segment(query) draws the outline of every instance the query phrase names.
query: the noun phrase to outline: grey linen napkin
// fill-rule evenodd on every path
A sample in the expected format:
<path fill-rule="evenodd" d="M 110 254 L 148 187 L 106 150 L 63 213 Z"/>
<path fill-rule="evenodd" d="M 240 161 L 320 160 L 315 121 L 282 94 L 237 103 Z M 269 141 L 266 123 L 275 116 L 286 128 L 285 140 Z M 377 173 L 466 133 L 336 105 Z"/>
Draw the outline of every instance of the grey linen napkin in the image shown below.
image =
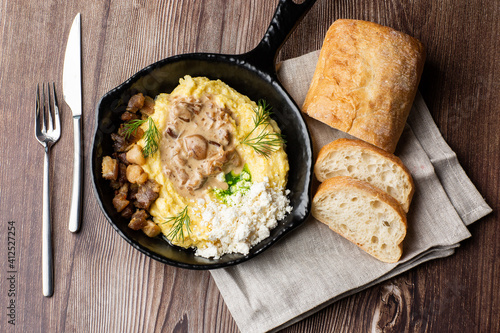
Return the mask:
<path fill-rule="evenodd" d="M 471 236 L 466 226 L 488 214 L 491 210 L 458 163 L 456 156 L 443 139 L 419 93 L 413 105 L 408 121 L 395 153 L 411 171 L 416 186 L 416 190 L 408 216 L 408 231 L 404 241 L 403 256 L 398 264 L 389 264 L 378 261 L 332 231 L 325 225 L 310 217 L 303 225 L 262 254 L 249 261 L 233 267 L 210 271 L 234 319 L 242 332 L 261 332 L 277 330 L 292 324 L 342 298 L 374 285 L 410 269 L 426 261 L 451 255 L 462 240 Z M 300 57 L 284 61 L 279 68 L 280 80 L 299 106 L 303 104 L 319 55 L 319 50 Z M 313 141 L 315 155 L 323 145 L 337 138 L 349 136 L 313 119 L 305 116 Z M 293 150 L 301 147 L 288 147 Z"/>

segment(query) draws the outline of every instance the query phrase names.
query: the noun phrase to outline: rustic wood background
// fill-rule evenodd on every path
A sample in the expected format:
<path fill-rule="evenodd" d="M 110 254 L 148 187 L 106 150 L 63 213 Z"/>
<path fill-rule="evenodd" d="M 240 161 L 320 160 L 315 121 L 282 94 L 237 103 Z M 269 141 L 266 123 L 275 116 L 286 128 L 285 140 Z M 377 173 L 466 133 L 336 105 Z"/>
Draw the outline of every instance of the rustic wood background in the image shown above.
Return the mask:
<path fill-rule="evenodd" d="M 272 16 L 278 0 L 202 0 L 122 1 L 0 0 L 0 189 L 2 233 L 0 276 L 0 331 L 14 331 L 14 326 L 8 325 L 7 222 L 16 221 L 16 332 L 238 332 L 237 327 L 209 273 L 178 269 L 158 263 L 132 249 L 109 225 L 98 207 L 91 184 L 88 164 L 91 138 L 94 127 L 94 108 L 101 95 L 150 63 L 175 54 L 197 51 L 236 53 L 248 51 L 258 43 Z M 387 25 L 417 37 L 427 46 L 428 54 L 420 89 L 439 128 L 473 182 L 494 209 L 493 213 L 470 227 L 472 237 L 464 242 L 453 256 L 427 263 L 388 281 L 340 301 L 288 328 L 283 332 L 500 332 L 500 265 L 496 261 L 500 256 L 499 190 L 500 186 L 500 54 L 500 7 L 498 1 L 474 0 L 372 0 L 319 0 L 282 49 L 279 60 L 295 57 L 320 48 L 326 29 L 337 18 L 365 19 Z M 55 293 L 53 298 L 42 297 L 41 282 L 42 148 L 34 138 L 34 96 L 36 83 L 56 81 L 62 108 L 62 137 L 52 150 L 53 233 L 55 254 Z M 82 12 L 83 41 L 83 122 L 85 145 L 85 169 L 83 226 L 80 233 L 72 234 L 67 229 L 72 179 L 72 124 L 70 110 L 62 101 L 62 70 L 66 40 L 72 20 L 77 12 Z"/>

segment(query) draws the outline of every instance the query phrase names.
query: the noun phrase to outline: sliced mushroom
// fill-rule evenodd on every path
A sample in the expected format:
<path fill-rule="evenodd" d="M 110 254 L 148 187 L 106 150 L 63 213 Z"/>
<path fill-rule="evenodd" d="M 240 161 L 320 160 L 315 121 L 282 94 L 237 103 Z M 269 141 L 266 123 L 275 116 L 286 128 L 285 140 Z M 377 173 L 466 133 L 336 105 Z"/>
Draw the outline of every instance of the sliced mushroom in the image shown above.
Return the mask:
<path fill-rule="evenodd" d="M 188 102 L 183 102 L 179 103 L 181 104 L 191 112 L 195 114 L 199 114 L 201 110 L 202 106 L 202 103 L 198 102 L 197 101 L 193 99 L 192 101 Z"/>
<path fill-rule="evenodd" d="M 221 144 L 215 141 L 208 141 L 208 143 L 217 147 L 221 147 Z"/>
<path fill-rule="evenodd" d="M 238 167 L 241 165 L 241 158 L 239 154 L 235 149 L 231 154 L 230 157 L 230 161 L 233 166 Z"/>
<path fill-rule="evenodd" d="M 189 177 L 185 170 L 181 169 L 177 169 L 176 172 L 176 176 L 178 179 L 181 185 L 183 185 L 188 181 Z"/>
<path fill-rule="evenodd" d="M 165 136 L 167 136 L 167 135 L 173 138 L 174 139 L 175 139 L 179 136 L 178 135 L 173 127 L 168 127 L 165 132 Z"/>
<path fill-rule="evenodd" d="M 180 119 L 185 122 L 190 122 L 193 117 L 193 114 L 186 105 L 185 103 L 178 103 L 173 109 L 172 114 L 175 120 L 175 118 L 176 118 Z"/>
<path fill-rule="evenodd" d="M 189 190 L 196 190 L 202 187 L 206 180 L 205 176 L 204 178 L 200 173 L 194 173 L 192 177 L 189 180 L 186 185 L 186 188 Z"/>
<path fill-rule="evenodd" d="M 219 140 L 218 141 L 224 146 L 228 145 L 230 140 L 230 133 L 228 129 L 226 128 L 219 128 L 217 131 L 217 136 Z"/>
<path fill-rule="evenodd" d="M 207 140 L 202 136 L 197 134 L 195 135 L 188 136 L 184 138 L 184 142 L 186 146 L 187 152 L 188 150 L 188 155 L 193 157 L 198 160 L 206 159 L 208 147 L 208 143 Z"/>
<path fill-rule="evenodd" d="M 172 159 L 175 164 L 180 167 L 184 167 L 182 166 L 186 165 L 187 161 L 184 157 L 179 154 L 176 154 Z"/>

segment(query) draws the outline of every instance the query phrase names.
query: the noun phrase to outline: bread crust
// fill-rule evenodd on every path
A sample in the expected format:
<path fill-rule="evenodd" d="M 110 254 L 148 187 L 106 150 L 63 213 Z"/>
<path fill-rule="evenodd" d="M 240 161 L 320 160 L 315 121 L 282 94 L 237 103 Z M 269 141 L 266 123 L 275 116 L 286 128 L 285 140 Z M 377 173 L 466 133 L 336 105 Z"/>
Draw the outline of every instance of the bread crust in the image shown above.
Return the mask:
<path fill-rule="evenodd" d="M 321 183 L 313 199 L 312 214 L 317 220 L 329 226 L 334 231 L 346 239 L 355 244 L 366 252 L 380 260 L 389 263 L 393 263 L 398 262 L 402 254 L 402 243 L 406 235 L 407 225 L 406 215 L 399 203 L 392 197 L 383 191 L 375 187 L 367 182 L 344 176 L 328 178 L 325 182 Z M 399 256 L 393 260 L 381 257 L 373 253 L 366 247 L 339 230 L 334 229 L 328 220 L 322 219 L 315 213 L 315 207 L 316 199 L 326 194 L 340 190 L 352 189 L 353 188 L 357 189 L 389 205 L 397 214 L 401 220 L 404 226 L 404 234 L 398 239 L 394 240 L 394 243 L 399 247 Z"/>
<path fill-rule="evenodd" d="M 403 209 L 407 212 L 413 197 L 415 189 L 413 179 L 409 170 L 403 163 L 399 157 L 380 148 L 374 145 L 358 139 L 354 139 L 340 138 L 329 143 L 321 148 L 318 154 L 314 168 L 314 172 L 317 179 L 321 182 L 325 181 L 326 179 L 322 177 L 319 168 L 321 161 L 325 159 L 325 157 L 334 151 L 344 149 L 351 147 L 369 151 L 382 157 L 390 161 L 400 167 L 408 179 L 411 189 L 406 202 L 404 205 Z"/>
<path fill-rule="evenodd" d="M 334 22 L 326 34 L 312 81 L 302 108 L 304 113 L 335 128 L 373 144 L 389 152 L 393 153 L 403 130 L 417 90 L 425 59 L 425 52 L 423 44 L 414 38 L 391 28 L 367 21 L 341 19 Z"/>

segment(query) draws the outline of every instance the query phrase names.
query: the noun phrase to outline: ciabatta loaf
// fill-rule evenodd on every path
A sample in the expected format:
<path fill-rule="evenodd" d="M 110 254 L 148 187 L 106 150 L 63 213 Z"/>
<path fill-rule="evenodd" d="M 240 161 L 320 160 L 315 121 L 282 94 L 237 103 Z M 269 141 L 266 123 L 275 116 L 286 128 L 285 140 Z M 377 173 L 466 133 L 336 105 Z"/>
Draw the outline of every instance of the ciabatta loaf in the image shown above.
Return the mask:
<path fill-rule="evenodd" d="M 406 215 L 396 200 L 379 189 L 366 182 L 347 177 L 334 177 L 328 179 L 320 185 L 312 203 L 312 215 L 321 222 L 327 225 L 334 231 L 349 240 L 374 257 L 384 262 L 393 263 L 398 261 L 402 254 L 402 242 L 406 234 L 407 227 L 406 220 Z"/>
<path fill-rule="evenodd" d="M 301 110 L 310 116 L 333 127 L 377 146 L 389 152 L 394 152 L 396 145 L 403 130 L 415 96 L 423 68 L 425 57 L 424 46 L 416 39 L 406 34 L 372 22 L 342 19 L 334 22 L 326 33 L 312 81 Z"/>
<path fill-rule="evenodd" d="M 414 192 L 414 184 L 411 175 L 409 171 L 398 157 L 379 148 L 371 144 L 355 139 L 338 139 L 322 147 L 319 153 L 314 167 L 314 171 L 317 179 L 322 182 L 329 178 L 337 176 L 348 176 L 368 182 L 387 193 L 398 201 L 405 212 L 408 212 Z"/>

